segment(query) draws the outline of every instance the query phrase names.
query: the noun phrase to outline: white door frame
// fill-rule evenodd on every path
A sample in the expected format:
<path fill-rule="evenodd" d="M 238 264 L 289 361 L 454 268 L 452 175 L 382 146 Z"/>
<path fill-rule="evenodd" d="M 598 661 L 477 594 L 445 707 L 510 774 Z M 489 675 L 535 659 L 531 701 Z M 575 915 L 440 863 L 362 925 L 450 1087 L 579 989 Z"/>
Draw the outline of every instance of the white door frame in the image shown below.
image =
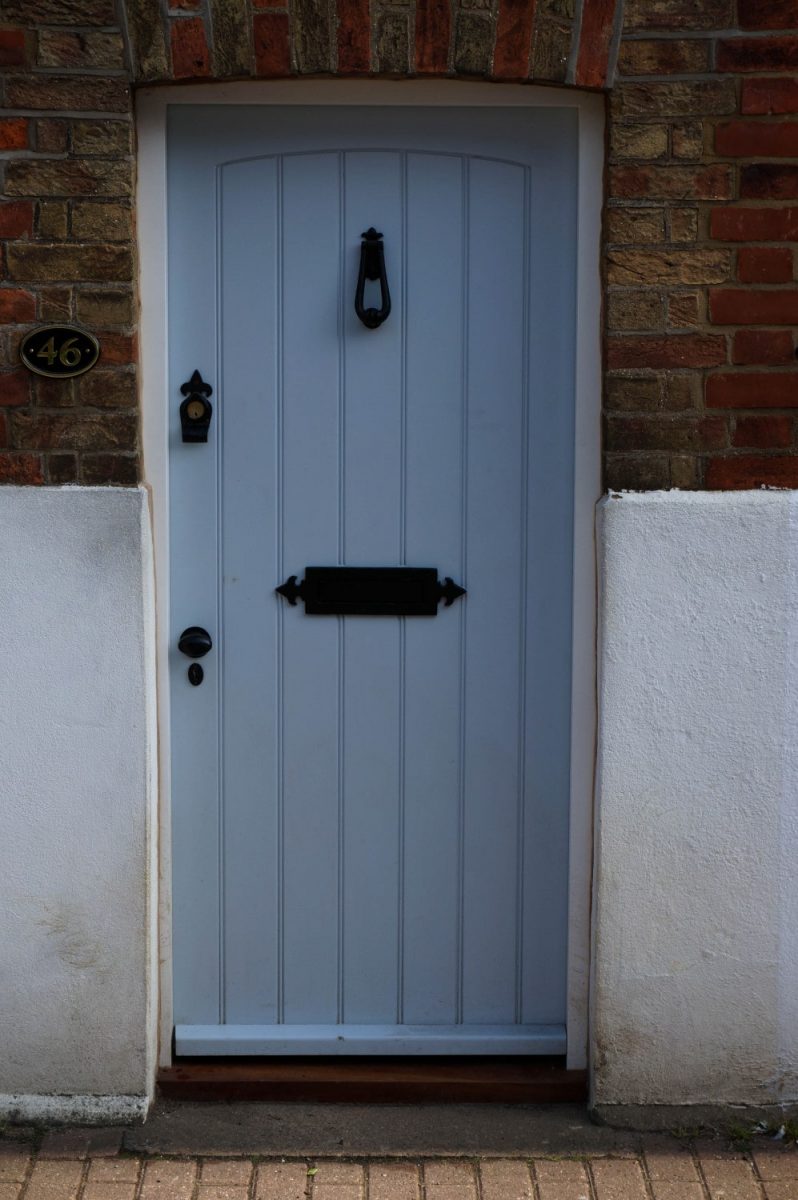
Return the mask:
<path fill-rule="evenodd" d="M 139 232 L 142 438 L 144 476 L 151 493 L 156 585 L 157 686 L 159 701 L 159 959 L 160 963 L 159 1064 L 171 1064 L 172 1012 L 170 744 L 169 701 L 169 486 L 167 421 L 169 405 L 178 402 L 168 391 L 167 354 L 167 303 L 166 118 L 169 105 L 203 104 L 292 105 L 534 106 L 575 108 L 579 121 L 579 188 L 577 214 L 577 288 L 572 709 L 570 808 L 567 1022 L 567 1066 L 576 1070 L 587 1066 L 591 875 L 593 847 L 593 795 L 596 729 L 595 631 L 596 615 L 594 512 L 600 496 L 601 312 L 600 243 L 604 156 L 604 107 L 601 95 L 525 85 L 429 81 L 288 80 L 145 89 L 136 95 L 138 146 L 137 227 Z"/>

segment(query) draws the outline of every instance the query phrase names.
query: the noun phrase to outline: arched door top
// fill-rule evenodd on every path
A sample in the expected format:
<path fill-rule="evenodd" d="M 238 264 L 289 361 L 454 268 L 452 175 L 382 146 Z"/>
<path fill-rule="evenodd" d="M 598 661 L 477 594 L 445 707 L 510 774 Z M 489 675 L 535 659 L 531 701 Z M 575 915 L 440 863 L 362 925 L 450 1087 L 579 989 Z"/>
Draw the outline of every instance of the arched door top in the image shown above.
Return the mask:
<path fill-rule="evenodd" d="M 138 84 L 187 79 L 276 78 L 305 75 L 482 78 L 500 81 L 527 81 L 603 89 L 611 85 L 621 22 L 622 0 L 420 0 L 401 9 L 361 0 L 282 0 L 263 8 L 262 0 L 212 0 L 200 9 L 199 0 L 181 0 L 179 9 L 168 11 L 156 0 L 123 0 L 131 77 Z"/>

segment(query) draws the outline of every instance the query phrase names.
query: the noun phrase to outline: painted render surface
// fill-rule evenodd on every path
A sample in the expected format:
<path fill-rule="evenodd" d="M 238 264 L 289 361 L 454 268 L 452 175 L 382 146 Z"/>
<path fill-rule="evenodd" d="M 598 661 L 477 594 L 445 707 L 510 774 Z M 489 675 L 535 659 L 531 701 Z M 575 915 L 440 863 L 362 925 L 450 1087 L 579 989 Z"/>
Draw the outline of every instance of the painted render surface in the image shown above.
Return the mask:
<path fill-rule="evenodd" d="M 798 668 L 798 495 L 791 493 L 670 493 L 612 496 L 599 506 L 600 616 L 600 707 L 593 963 L 593 1100 L 596 1105 L 770 1103 L 798 1098 L 798 918 L 795 717 Z M 145 492 L 139 490 L 0 488 L 0 620 L 3 630 L 0 766 L 5 804 L 0 852 L 3 1003 L 0 1012 L 0 1113 L 28 1118 L 126 1120 L 145 1111 L 151 1078 L 157 969 L 151 860 L 153 684 L 150 550 Z"/>
<path fill-rule="evenodd" d="M 733 1103 L 765 1105 L 798 1098 L 798 821 L 796 728 L 798 647 L 798 496 L 793 492 L 748 492 L 728 494 L 661 493 L 609 495 L 599 509 L 599 555 L 601 584 L 593 1012 L 593 1100 L 598 1105 Z"/>
<path fill-rule="evenodd" d="M 0 673 L 0 774 L 3 790 L 3 834 L 0 838 L 2 1005 L 0 1009 L 0 1116 L 92 1120 L 129 1118 L 145 1109 L 154 1058 L 154 940 L 150 937 L 152 881 L 147 848 L 154 795 L 150 759 L 152 718 L 151 577 L 147 499 L 144 489 L 38 489 L 0 488 L 0 627 L 3 631 L 3 669 Z"/>

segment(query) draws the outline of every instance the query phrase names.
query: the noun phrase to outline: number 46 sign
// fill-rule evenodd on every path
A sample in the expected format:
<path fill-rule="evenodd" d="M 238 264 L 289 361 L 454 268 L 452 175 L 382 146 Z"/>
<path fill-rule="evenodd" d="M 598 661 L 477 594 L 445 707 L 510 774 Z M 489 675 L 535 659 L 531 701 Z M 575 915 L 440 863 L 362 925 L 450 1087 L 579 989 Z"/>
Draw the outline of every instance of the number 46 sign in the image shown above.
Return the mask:
<path fill-rule="evenodd" d="M 96 364 L 100 353 L 99 343 L 94 336 L 77 327 L 65 325 L 48 325 L 38 327 L 27 334 L 20 345 L 20 359 L 28 369 L 40 375 L 52 378 L 69 378 L 83 374 Z"/>

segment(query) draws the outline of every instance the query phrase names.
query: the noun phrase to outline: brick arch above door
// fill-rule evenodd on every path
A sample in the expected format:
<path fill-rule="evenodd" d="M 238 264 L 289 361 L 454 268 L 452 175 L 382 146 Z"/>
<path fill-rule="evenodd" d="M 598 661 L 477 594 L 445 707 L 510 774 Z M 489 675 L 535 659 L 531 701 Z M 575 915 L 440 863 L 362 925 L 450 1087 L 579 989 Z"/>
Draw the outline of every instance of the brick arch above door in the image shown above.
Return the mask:
<path fill-rule="evenodd" d="M 418 77 L 440 76 L 553 83 L 605 89 L 611 83 L 620 32 L 623 0 L 450 0 L 420 0 L 398 4 L 381 0 L 193 0 L 174 0 L 168 9 L 157 0 L 123 0 L 131 77 L 139 83 L 189 79 L 274 78 L 307 75 Z"/>

